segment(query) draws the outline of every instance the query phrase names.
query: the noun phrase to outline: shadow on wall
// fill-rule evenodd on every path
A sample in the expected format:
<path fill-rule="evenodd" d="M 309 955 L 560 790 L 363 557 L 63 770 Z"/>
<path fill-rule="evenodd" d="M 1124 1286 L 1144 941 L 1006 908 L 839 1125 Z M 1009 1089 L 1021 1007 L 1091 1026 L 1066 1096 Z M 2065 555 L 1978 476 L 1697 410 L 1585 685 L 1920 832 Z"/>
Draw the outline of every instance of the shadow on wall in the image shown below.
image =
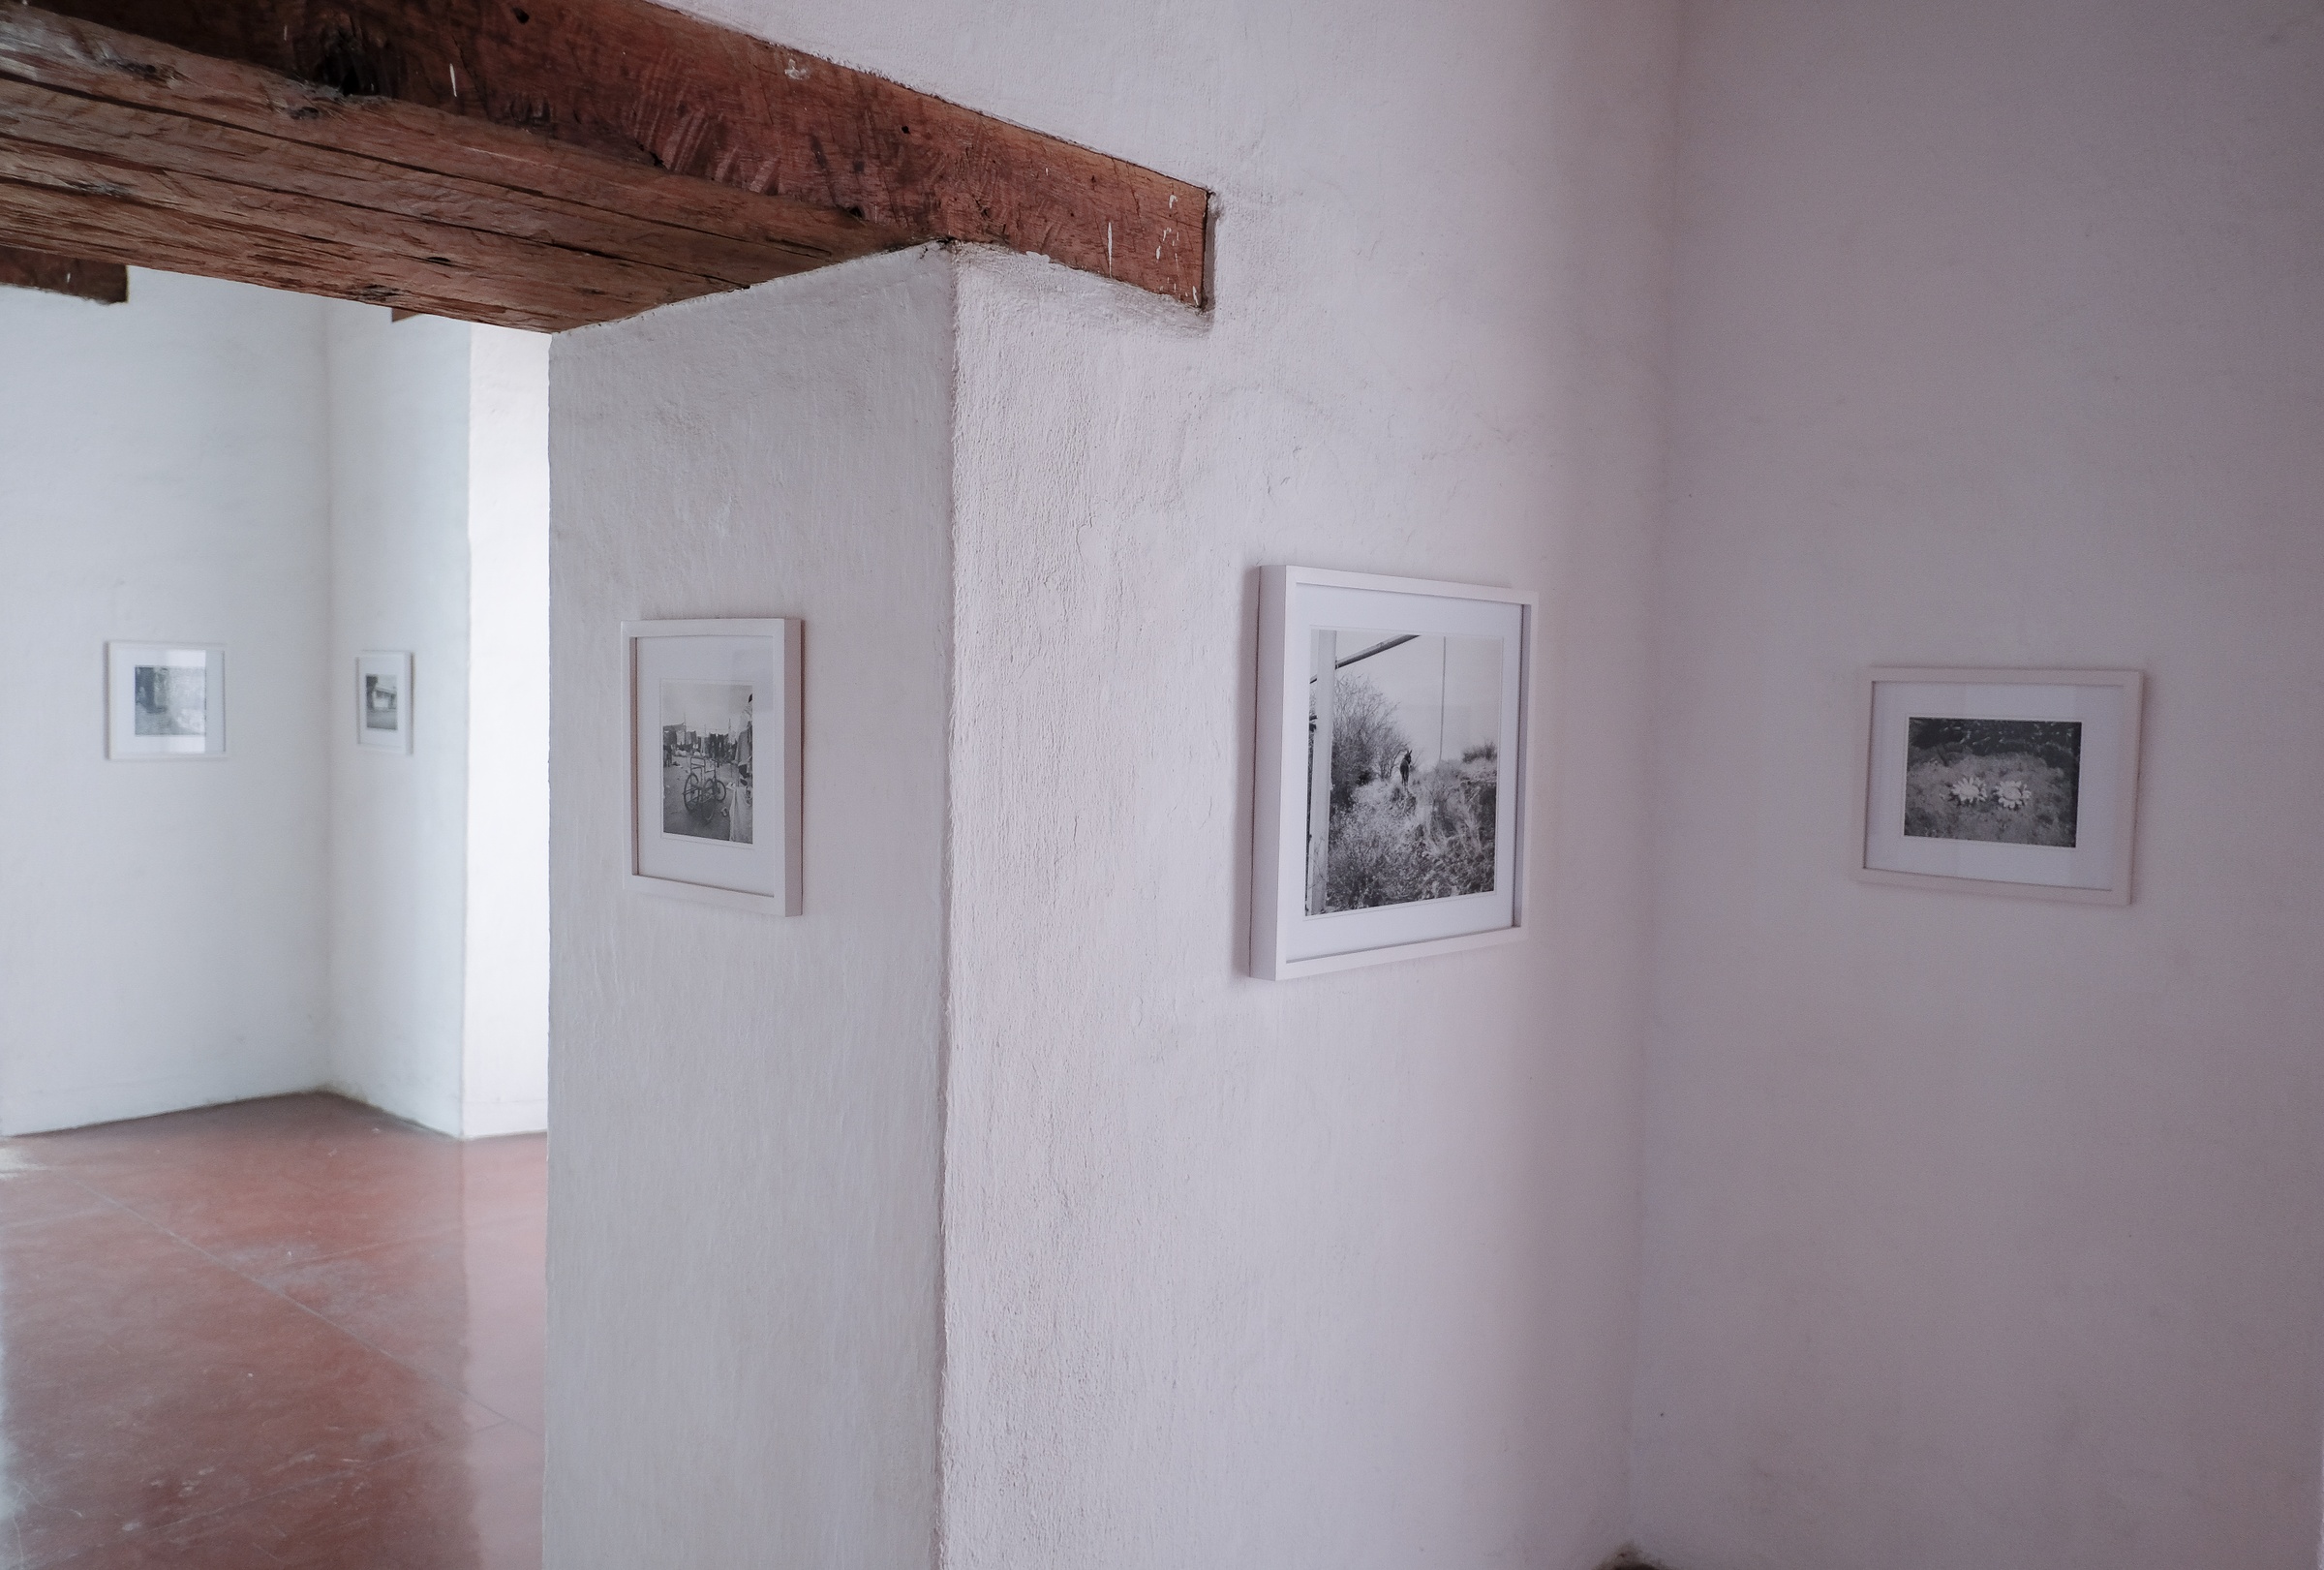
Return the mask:
<path fill-rule="evenodd" d="M 1669 1570 L 1666 1566 L 1643 1555 L 1636 1546 L 1627 1544 L 1618 1549 L 1600 1566 L 1598 1570 Z"/>

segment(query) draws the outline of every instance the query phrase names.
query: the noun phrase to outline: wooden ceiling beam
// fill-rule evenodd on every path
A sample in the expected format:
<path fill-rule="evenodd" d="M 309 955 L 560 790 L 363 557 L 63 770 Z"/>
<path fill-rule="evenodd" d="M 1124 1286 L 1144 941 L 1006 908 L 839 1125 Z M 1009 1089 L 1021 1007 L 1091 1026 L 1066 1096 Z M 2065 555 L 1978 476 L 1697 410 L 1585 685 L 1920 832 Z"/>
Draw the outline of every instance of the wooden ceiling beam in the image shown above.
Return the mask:
<path fill-rule="evenodd" d="M 117 263 L 55 256 L 48 253 L 0 245 L 0 287 L 23 288 L 65 294 L 101 303 L 124 303 L 128 296 L 127 267 Z"/>
<path fill-rule="evenodd" d="M 1194 304 L 1203 303 L 1206 195 L 1199 188 L 637 0 L 0 0 L 0 218 L 32 245 L 274 284 L 318 269 L 293 287 L 475 320 L 571 326 L 924 240 L 990 241 L 1038 253 Z M 121 220 L 109 239 L 101 231 L 107 202 Z"/>
<path fill-rule="evenodd" d="M 504 305 L 476 298 L 456 280 L 428 276 L 420 267 L 386 269 L 379 253 L 277 231 L 245 229 L 128 204 L 109 196 L 62 191 L 0 180 L 0 234 L 38 238 L 42 245 L 99 260 L 397 307 L 479 323 L 552 332 L 630 313 L 591 298 L 580 311 L 568 297 Z"/>
<path fill-rule="evenodd" d="M 339 201 L 358 194 L 374 210 L 636 261 L 744 287 L 780 274 L 767 251 L 792 251 L 803 267 L 858 253 L 869 241 L 850 244 L 843 237 L 814 248 L 736 237 L 641 218 L 537 193 L 518 202 L 503 187 L 458 175 L 421 172 L 325 147 L 299 143 L 227 125 L 80 97 L 0 77 L 0 139 L 24 149 L 17 157 L 37 159 L 69 153 L 131 164 L 163 174 L 205 177 L 260 192 Z"/>
<path fill-rule="evenodd" d="M 168 135 L 199 138 L 206 127 L 234 128 L 296 149 L 335 150 L 424 179 L 467 180 L 518 198 L 538 197 L 786 250 L 817 264 L 908 242 L 900 232 L 878 230 L 828 207 L 749 193 L 602 157 L 579 156 L 537 136 L 470 118 L 451 117 L 388 99 L 355 99 L 257 68 L 222 61 L 25 5 L 0 0 L 0 77 L 96 102 L 143 108 L 189 122 Z M 270 147 L 260 158 L 285 156 Z"/>

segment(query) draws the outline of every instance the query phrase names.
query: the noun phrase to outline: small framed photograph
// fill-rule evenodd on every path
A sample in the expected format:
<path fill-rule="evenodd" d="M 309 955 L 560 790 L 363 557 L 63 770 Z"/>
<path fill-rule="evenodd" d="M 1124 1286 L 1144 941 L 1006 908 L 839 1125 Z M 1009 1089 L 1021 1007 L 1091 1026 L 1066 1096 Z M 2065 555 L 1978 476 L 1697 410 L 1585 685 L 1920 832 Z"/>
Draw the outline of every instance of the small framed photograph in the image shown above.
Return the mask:
<path fill-rule="evenodd" d="M 2143 680 L 2139 671 L 1993 670 L 1883 666 L 1868 672 L 1864 689 L 1869 739 L 1864 753 L 1856 876 L 1865 880 L 2104 904 L 2129 903 Z"/>
<path fill-rule="evenodd" d="M 1521 936 L 1526 721 L 1536 597 L 1503 589 L 1272 566 L 1262 570 L 1251 964 L 1255 976 L 1279 979 L 1513 940 Z"/>
<path fill-rule="evenodd" d="M 625 622 L 632 757 L 628 882 L 641 892 L 782 915 L 801 911 L 801 623 L 793 618 Z"/>
<path fill-rule="evenodd" d="M 219 645 L 140 643 L 107 642 L 107 756 L 114 759 L 186 759 L 222 757 L 226 754 L 224 648 Z"/>
<path fill-rule="evenodd" d="M 356 691 L 356 744 L 363 749 L 402 754 L 413 751 L 412 705 L 413 656 L 410 652 L 365 651 L 357 657 Z"/>

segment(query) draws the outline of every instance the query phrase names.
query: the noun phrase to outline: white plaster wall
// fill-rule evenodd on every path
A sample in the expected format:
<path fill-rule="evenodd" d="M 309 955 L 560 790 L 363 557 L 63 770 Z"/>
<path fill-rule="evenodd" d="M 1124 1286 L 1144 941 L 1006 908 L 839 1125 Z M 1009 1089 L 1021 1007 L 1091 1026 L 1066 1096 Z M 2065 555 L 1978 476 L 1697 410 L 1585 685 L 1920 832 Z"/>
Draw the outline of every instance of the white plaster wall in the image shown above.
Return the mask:
<path fill-rule="evenodd" d="M 67 1126 L 310 1087 L 323 1077 L 326 762 L 314 739 L 326 715 L 322 680 L 328 597 L 322 305 L 244 286 L 136 270 L 129 304 L 107 306 L 22 290 L 0 290 L 0 1133 Z M 106 760 L 104 646 L 107 639 L 180 639 L 227 644 L 229 756 L 193 764 Z"/>
<path fill-rule="evenodd" d="M 467 518 L 469 688 L 465 937 L 461 1131 L 472 1138 L 544 1128 L 547 1090 L 549 918 L 548 861 L 549 602 L 548 337 L 490 326 L 471 326 L 470 333 Z"/>
<path fill-rule="evenodd" d="M 329 664 L 331 1083 L 355 1097 L 445 1133 L 462 1130 L 468 773 L 470 331 L 468 324 L 422 317 L 393 323 L 386 308 L 339 303 L 329 309 L 331 629 Z M 409 755 L 356 747 L 353 705 L 355 658 L 364 649 L 412 651 L 413 750 Z"/>
<path fill-rule="evenodd" d="M 1644 1546 L 1685 1570 L 2155 1570 L 2316 1562 L 2324 1083 L 2324 860 L 2315 782 L 2324 776 L 2324 29 L 2313 7 L 2264 0 L 1971 0 L 1941 6 L 1736 0 L 1688 11 L 1671 507 L 1664 556 L 1657 990 L 1637 1486 Z M 1860 666 L 1874 662 L 2139 666 L 2150 678 L 2134 904 L 2119 910 L 1861 885 L 1848 878 Z"/>
<path fill-rule="evenodd" d="M 547 1561 L 561 1570 L 649 1565 L 912 1566 L 931 1559 L 936 1493 L 938 1101 L 942 1009 L 953 284 L 946 259 L 927 252 L 875 259 L 559 337 L 552 355 L 553 997 Z M 626 889 L 627 746 L 622 620 L 785 614 L 805 619 L 805 914 L 785 919 L 647 896 Z"/>
<path fill-rule="evenodd" d="M 948 1163 L 944 1557 L 958 1566 L 1592 1564 L 1625 1535 L 1644 981 L 1647 604 L 1660 460 L 1659 360 L 1675 11 L 1634 3 L 1238 7 L 1201 0 L 1124 10 L 1040 0 L 981 14 L 972 29 L 931 0 L 737 0 L 694 9 L 1203 183 L 1219 192 L 1216 315 L 1204 320 L 1034 262 L 973 262 L 963 292 Z M 1244 976 L 1253 568 L 1278 561 L 1525 584 L 1546 603 L 1531 859 L 1538 939 L 1525 946 L 1276 986 Z M 646 1244 L 560 1267 L 559 1303 L 620 1301 L 638 1327 L 677 1256 Z M 574 1553 L 611 1514 L 582 1505 L 577 1479 L 617 1477 L 605 1447 L 637 1452 L 628 1478 L 661 1477 L 653 1421 L 553 1469 L 552 1540 Z M 623 497 L 648 539 L 670 507 L 558 436 L 559 509 Z M 559 940 L 558 1037 L 606 1006 L 610 945 Z M 693 574 L 751 570 L 749 554 L 682 524 L 664 554 Z M 692 1513 L 665 1500 L 651 1515 L 683 1546 L 756 1506 Z M 563 1340 L 551 1356 L 560 1382 L 611 1365 L 615 1342 Z M 560 877 L 560 921 L 596 921 L 611 883 Z M 572 1140 L 571 1102 L 616 1098 L 559 1067 L 561 1141 Z M 715 1150 L 664 1117 L 630 1149 Z M 655 1181 L 627 1158 L 564 1202 Z M 723 1478 L 731 1465 L 707 1439 L 687 1449 Z M 639 407 L 681 397 L 660 370 Z M 810 759 L 831 717 L 810 705 Z"/>

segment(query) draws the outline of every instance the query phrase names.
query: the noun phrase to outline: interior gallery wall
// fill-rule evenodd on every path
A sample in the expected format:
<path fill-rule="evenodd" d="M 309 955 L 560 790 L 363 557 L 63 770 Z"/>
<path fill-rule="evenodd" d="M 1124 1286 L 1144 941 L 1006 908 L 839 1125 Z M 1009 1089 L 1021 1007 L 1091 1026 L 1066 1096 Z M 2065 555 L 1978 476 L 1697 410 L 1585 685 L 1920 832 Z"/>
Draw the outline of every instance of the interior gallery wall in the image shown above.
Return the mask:
<path fill-rule="evenodd" d="M 940 1083 L 943 1047 L 954 281 L 949 259 L 925 251 L 874 259 L 560 337 L 553 346 L 552 449 L 560 499 L 554 548 L 554 1082 L 558 1136 L 551 1149 L 548 1562 L 571 1570 L 650 1563 L 900 1565 L 926 1562 L 936 1533 Z M 804 913 L 790 919 L 659 897 L 626 886 L 629 761 L 623 621 L 708 616 L 795 616 L 804 622 Z"/>
<path fill-rule="evenodd" d="M 2142 1570 L 2314 1563 L 2324 1380 L 2323 868 L 2315 782 L 2324 778 L 2324 30 L 2313 9 L 2257 0 L 1852 5 L 1750 0 L 1691 8 L 1683 77 L 1672 459 L 1660 609 L 1657 945 L 1637 1489 L 1643 1544 L 1676 1570 Z M 1866 885 L 1850 879 L 1862 667 L 1872 663 L 2141 668 L 2148 682 L 2133 903 L 2120 908 Z"/>
<path fill-rule="evenodd" d="M 0 851 L 0 1131 L 61 1127 L 328 1085 L 450 1133 L 540 1127 L 545 1071 L 546 571 L 545 339 L 139 269 L 123 306 L 0 290 L 0 549 L 14 733 L 46 740 L 0 752 L 0 799 L 24 826 Z M 225 644 L 227 755 L 195 762 L 125 762 L 105 757 L 103 658 L 107 639 L 173 639 Z M 364 647 L 413 652 L 421 692 L 413 754 L 356 752 L 353 656 Z M 470 689 L 488 685 L 492 761 L 471 766 Z M 471 903 L 493 924 L 485 964 L 470 962 Z M 472 555 L 494 591 L 480 616 L 470 605 Z M 490 831 L 470 845 L 470 795 L 481 794 Z"/>
<path fill-rule="evenodd" d="M 324 303 L 240 286 L 138 271 L 130 304 L 110 306 L 25 290 L 0 290 L 0 1133 L 64 1126 L 312 1087 L 326 1078 L 328 754 L 317 739 L 331 711 L 321 680 L 330 617 Z M 111 639 L 225 643 L 228 755 L 193 761 L 109 761 L 106 754 L 105 644 Z"/>
<path fill-rule="evenodd" d="M 1217 190 L 1217 311 L 1205 316 L 1024 258 L 879 259 L 559 338 L 554 348 L 556 1148 L 552 1154 L 549 1544 L 560 1570 L 660 1560 L 1041 1566 L 1598 1564 L 1627 1532 L 1646 888 L 1643 800 L 1674 13 L 1588 3 L 1336 8 L 1097 10 L 1048 0 L 960 26 L 927 0 L 717 8 L 720 16 Z M 1246 974 L 1255 569 L 1274 561 L 1513 584 L 1544 592 L 1531 943 L 1278 985 Z M 806 617 L 807 915 L 791 920 L 667 903 L 622 888 L 621 619 L 793 613 Z M 915 268 L 950 270 L 949 315 L 925 292 Z M 839 1311 L 886 1282 L 878 1313 Z"/>

